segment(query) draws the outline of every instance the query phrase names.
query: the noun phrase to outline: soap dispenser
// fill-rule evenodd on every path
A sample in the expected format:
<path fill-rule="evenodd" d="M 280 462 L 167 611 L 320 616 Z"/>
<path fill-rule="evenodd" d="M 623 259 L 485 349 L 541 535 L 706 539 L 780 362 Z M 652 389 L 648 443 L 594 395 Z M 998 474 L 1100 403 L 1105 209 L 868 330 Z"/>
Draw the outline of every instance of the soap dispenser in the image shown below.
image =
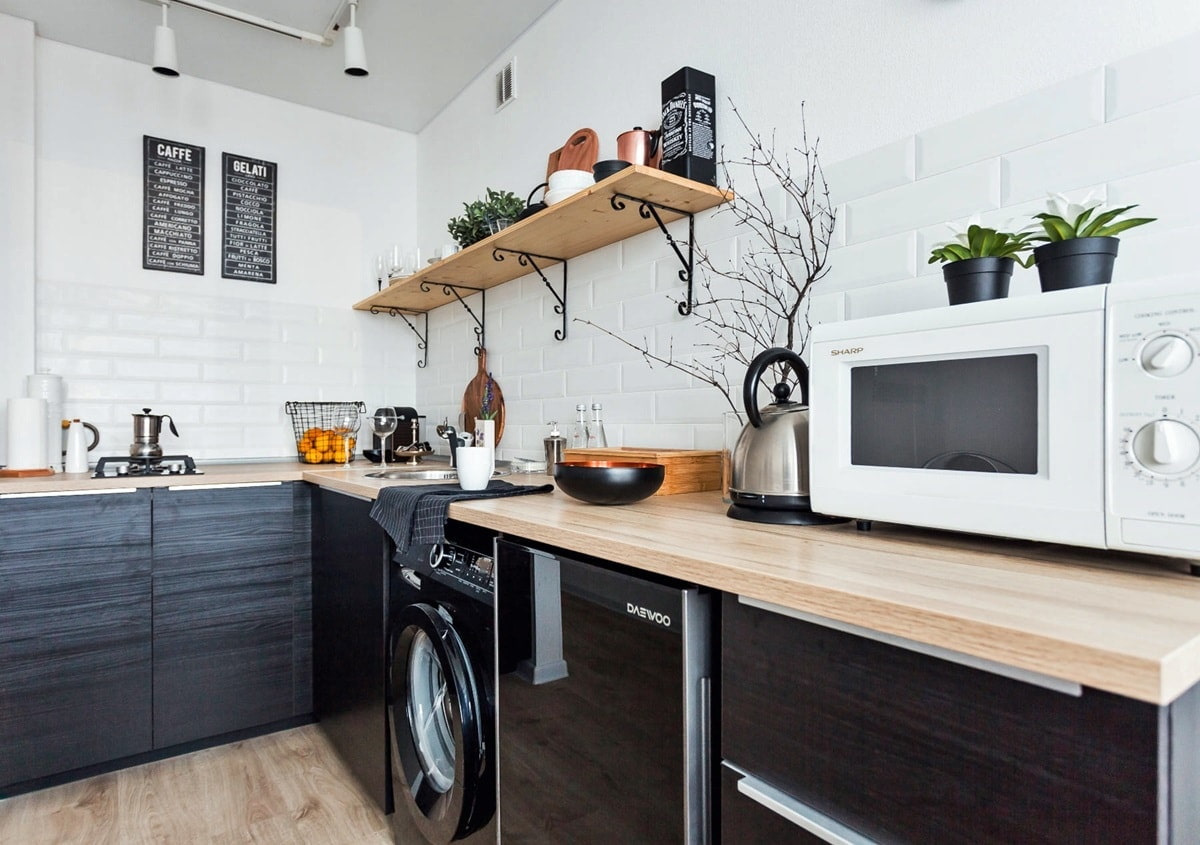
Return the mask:
<path fill-rule="evenodd" d="M 551 428 L 550 434 L 544 440 L 547 473 L 553 475 L 555 464 L 564 460 L 564 451 L 567 440 L 559 431 L 556 420 L 548 423 Z"/>

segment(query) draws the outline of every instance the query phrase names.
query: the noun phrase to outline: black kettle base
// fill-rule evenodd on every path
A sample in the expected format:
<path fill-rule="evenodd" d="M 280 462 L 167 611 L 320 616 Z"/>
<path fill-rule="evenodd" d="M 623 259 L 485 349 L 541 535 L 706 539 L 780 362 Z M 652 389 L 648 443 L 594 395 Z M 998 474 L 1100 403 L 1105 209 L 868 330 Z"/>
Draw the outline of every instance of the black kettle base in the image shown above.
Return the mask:
<path fill-rule="evenodd" d="M 847 522 L 850 518 L 824 515 L 802 508 L 775 508 L 747 507 L 732 503 L 727 510 L 727 516 L 733 519 L 751 522 L 786 525 L 826 525 Z"/>

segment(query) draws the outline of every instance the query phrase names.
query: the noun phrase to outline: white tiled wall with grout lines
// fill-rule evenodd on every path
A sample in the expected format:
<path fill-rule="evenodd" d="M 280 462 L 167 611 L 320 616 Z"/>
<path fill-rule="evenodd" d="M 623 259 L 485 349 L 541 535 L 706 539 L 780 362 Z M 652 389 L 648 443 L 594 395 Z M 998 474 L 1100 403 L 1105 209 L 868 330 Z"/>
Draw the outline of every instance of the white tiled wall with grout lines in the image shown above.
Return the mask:
<path fill-rule="evenodd" d="M 1116 283 L 1150 276 L 1195 273 L 1200 286 L 1193 245 L 1200 235 L 1200 36 L 1194 36 L 1102 67 L 824 168 L 840 218 L 830 257 L 831 271 L 811 303 L 811 318 L 817 322 L 942 306 L 947 303 L 939 265 L 926 264 L 931 244 L 946 238 L 945 224 L 981 211 L 985 224 L 1026 223 L 1030 214 L 1042 209 L 1047 190 L 1078 196 L 1093 190 L 1110 205 L 1139 203 L 1138 214 L 1160 218 L 1155 223 L 1123 233 Z M 610 443 L 719 449 L 725 404 L 718 392 L 678 372 L 644 362 L 638 353 L 579 321 L 588 319 L 638 343 L 644 338 L 660 353 L 671 345 L 684 356 L 704 335 L 695 321 L 676 314 L 679 263 L 657 230 L 570 261 L 567 341 L 554 341 L 553 299 L 534 275 L 487 292 L 486 335 L 490 368 L 506 396 L 507 422 L 500 454 L 539 456 L 547 421 L 556 419 L 568 435 L 576 403 L 602 402 Z M 432 421 L 458 417 L 462 389 L 475 371 L 470 316 L 454 303 L 431 313 L 429 366 L 417 374 L 417 405 Z M 728 216 L 709 211 L 697 217 L 696 234 L 701 247 L 736 259 L 740 238 Z M 1039 295 L 1035 270 L 1016 269 L 1010 296 Z M 557 268 L 547 274 L 558 285 Z"/>

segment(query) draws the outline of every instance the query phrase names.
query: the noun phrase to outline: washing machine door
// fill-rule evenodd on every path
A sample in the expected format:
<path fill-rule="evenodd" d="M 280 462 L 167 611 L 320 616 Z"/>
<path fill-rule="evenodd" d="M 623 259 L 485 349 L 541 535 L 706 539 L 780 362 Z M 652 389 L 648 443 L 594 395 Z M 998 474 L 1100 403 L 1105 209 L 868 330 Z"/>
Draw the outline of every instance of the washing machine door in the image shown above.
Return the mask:
<path fill-rule="evenodd" d="M 403 607 L 393 629 L 388 706 L 395 813 L 408 812 L 427 842 L 442 845 L 467 836 L 487 822 L 494 812 L 495 799 L 487 757 L 487 729 L 482 680 L 448 614 L 428 603 L 416 603 Z"/>

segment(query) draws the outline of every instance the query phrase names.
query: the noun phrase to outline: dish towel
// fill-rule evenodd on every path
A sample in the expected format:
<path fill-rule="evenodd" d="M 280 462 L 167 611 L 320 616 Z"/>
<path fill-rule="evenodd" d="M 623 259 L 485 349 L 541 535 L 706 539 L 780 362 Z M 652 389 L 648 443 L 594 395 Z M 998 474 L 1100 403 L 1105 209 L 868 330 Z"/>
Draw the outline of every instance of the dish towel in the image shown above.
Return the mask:
<path fill-rule="evenodd" d="M 381 490 L 369 515 L 383 527 L 396 544 L 398 552 L 403 553 L 413 544 L 443 542 L 449 505 L 456 501 L 504 497 L 551 492 L 554 485 L 514 485 L 505 481 L 492 480 L 484 490 L 467 491 L 455 484 L 386 487 Z"/>

